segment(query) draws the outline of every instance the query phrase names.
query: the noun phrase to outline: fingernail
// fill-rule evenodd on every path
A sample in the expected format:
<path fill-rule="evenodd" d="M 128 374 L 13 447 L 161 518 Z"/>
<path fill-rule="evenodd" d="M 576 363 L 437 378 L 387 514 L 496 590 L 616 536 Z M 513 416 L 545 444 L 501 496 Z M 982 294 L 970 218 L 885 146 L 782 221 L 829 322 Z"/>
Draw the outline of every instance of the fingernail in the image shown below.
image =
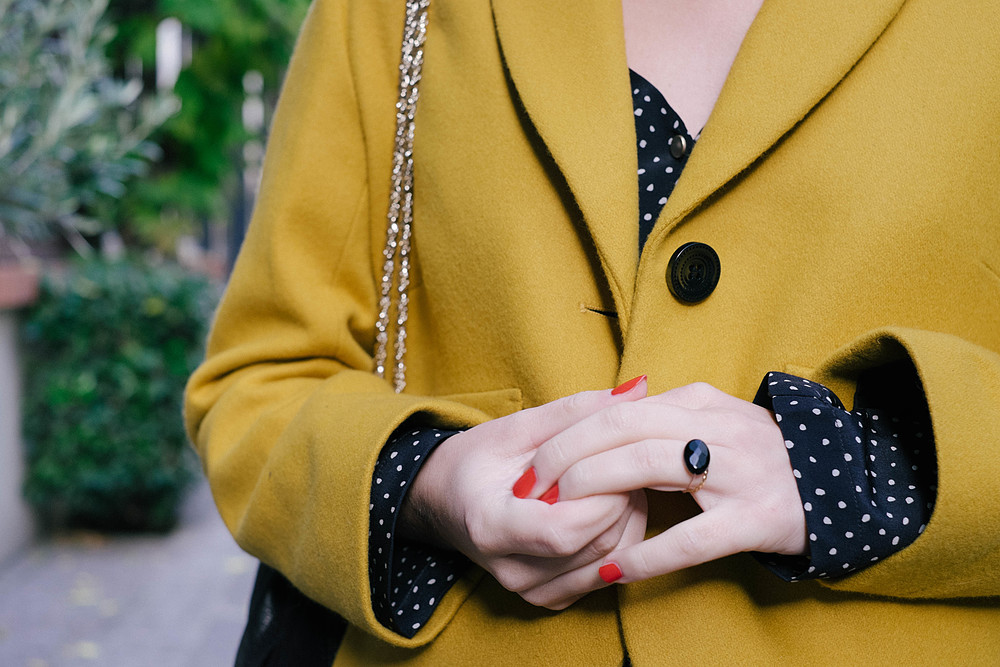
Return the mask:
<path fill-rule="evenodd" d="M 559 493 L 558 482 L 547 491 L 538 499 L 551 505 L 556 503 L 559 498 Z"/>
<path fill-rule="evenodd" d="M 519 498 L 525 498 L 531 493 L 536 481 L 536 475 L 535 470 L 532 466 L 519 478 L 513 487 L 513 495 Z"/>
<path fill-rule="evenodd" d="M 627 392 L 633 389 L 641 382 L 648 377 L 644 374 L 643 374 L 624 383 L 612 390 L 611 395 L 619 395 Z"/>
<path fill-rule="evenodd" d="M 610 584 L 621 578 L 623 574 L 619 566 L 615 562 L 611 562 L 604 565 L 599 568 L 599 574 L 603 581 Z"/>

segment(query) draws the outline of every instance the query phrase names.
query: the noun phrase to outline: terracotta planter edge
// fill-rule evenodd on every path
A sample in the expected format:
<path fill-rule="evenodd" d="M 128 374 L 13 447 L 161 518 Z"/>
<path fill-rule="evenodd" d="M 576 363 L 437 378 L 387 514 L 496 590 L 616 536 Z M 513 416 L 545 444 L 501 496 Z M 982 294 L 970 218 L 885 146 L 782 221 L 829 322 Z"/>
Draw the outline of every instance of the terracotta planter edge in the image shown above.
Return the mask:
<path fill-rule="evenodd" d="M 20 262 L 0 263 L 0 310 L 12 310 L 28 306 L 35 302 L 38 297 L 40 277 L 39 267 Z"/>

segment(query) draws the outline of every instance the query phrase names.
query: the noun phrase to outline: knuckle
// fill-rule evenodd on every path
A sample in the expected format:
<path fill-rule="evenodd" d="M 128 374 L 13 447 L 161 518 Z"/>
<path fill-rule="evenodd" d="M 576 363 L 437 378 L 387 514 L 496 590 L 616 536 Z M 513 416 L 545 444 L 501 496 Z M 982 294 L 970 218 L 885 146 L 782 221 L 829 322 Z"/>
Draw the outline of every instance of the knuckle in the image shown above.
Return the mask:
<path fill-rule="evenodd" d="M 663 466 L 663 451 L 651 441 L 645 440 L 637 443 L 630 449 L 632 460 L 632 465 L 641 470 L 660 470 Z"/>
<path fill-rule="evenodd" d="M 497 580 L 506 590 L 523 595 L 525 591 L 529 590 L 533 584 L 533 579 L 525 568 L 506 563 L 494 571 L 494 576 Z"/>
<path fill-rule="evenodd" d="M 716 530 L 701 530 L 697 531 L 688 529 L 683 529 L 678 532 L 676 542 L 676 546 L 680 554 L 688 561 L 700 561 L 702 556 L 706 551 L 708 545 L 712 543 Z"/>
<path fill-rule="evenodd" d="M 564 397 L 558 401 L 559 407 L 564 416 L 571 417 L 589 412 L 593 409 L 592 405 L 593 401 L 589 392 L 581 392 Z"/>
<path fill-rule="evenodd" d="M 542 546 L 549 556 L 560 558 L 572 556 L 578 552 L 583 546 L 577 536 L 569 531 L 558 529 L 554 526 L 550 526 L 545 529 Z"/>
<path fill-rule="evenodd" d="M 569 604 L 554 598 L 548 593 L 542 589 L 536 588 L 519 593 L 523 599 L 534 606 L 545 608 L 550 610 L 557 611 L 564 609 Z"/>
<path fill-rule="evenodd" d="M 704 382 L 696 382 L 678 388 L 677 393 L 682 403 L 694 407 L 701 407 L 713 402 L 719 391 L 711 384 Z"/>
<path fill-rule="evenodd" d="M 604 410 L 601 414 L 602 426 L 606 433 L 613 434 L 624 434 L 630 432 L 636 420 L 635 411 L 635 405 L 632 403 L 620 403 Z"/>
<path fill-rule="evenodd" d="M 475 550 L 486 555 L 491 555 L 499 552 L 499 547 L 497 531 L 491 529 L 487 527 L 484 521 L 473 515 L 465 518 L 465 528 L 469 541 Z"/>
<path fill-rule="evenodd" d="M 617 530 L 611 530 L 605 532 L 593 541 L 590 546 L 596 560 L 610 553 L 617 548 L 620 542 L 623 531 Z"/>

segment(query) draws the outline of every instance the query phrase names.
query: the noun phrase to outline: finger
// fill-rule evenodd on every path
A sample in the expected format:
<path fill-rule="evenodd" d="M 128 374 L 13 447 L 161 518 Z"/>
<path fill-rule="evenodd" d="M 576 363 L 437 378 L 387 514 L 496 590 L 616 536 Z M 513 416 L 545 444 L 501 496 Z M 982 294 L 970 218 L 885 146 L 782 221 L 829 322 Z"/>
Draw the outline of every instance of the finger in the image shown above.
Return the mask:
<path fill-rule="evenodd" d="M 533 604 L 555 610 L 564 609 L 587 593 L 607 585 L 598 572 L 601 559 L 594 559 L 559 575 L 546 582 L 522 592 L 522 597 Z M 633 497 L 631 501 L 635 511 L 631 512 L 616 549 L 618 551 L 642 542 L 646 527 L 646 497 L 644 492 L 638 491 Z"/>
<path fill-rule="evenodd" d="M 574 556 L 603 534 L 611 529 L 628 511 L 629 497 L 621 494 L 588 497 L 554 505 L 512 499 L 503 508 L 503 524 L 490 530 L 490 534 L 480 537 L 494 553 L 509 554 L 513 553 L 550 558 L 566 558 Z"/>
<path fill-rule="evenodd" d="M 723 422 L 715 413 L 690 409 L 667 403 L 644 400 L 608 407 L 555 435 L 538 447 L 532 460 L 536 477 L 535 492 L 528 497 L 536 497 L 554 485 L 570 466 L 586 458 L 630 444 L 652 439 L 673 439 L 686 441 L 695 438 L 715 441 Z"/>
<path fill-rule="evenodd" d="M 586 391 L 564 397 L 543 405 L 523 410 L 504 419 L 505 439 L 521 444 L 511 452 L 516 455 L 532 451 L 539 445 L 567 428 L 604 409 L 617 404 L 639 400 L 645 397 L 648 387 L 645 376 L 640 376 L 611 390 Z M 520 498 L 527 497 L 536 491 L 535 498 L 550 487 L 536 488 L 534 470 L 528 469 L 513 485 L 514 494 Z"/>
<path fill-rule="evenodd" d="M 568 557 L 558 558 L 520 555 L 510 557 L 525 568 L 545 573 L 526 583 L 528 586 L 536 586 L 561 574 L 578 568 L 601 559 L 613 551 L 641 541 L 644 535 L 647 512 L 646 497 L 644 491 L 634 491 L 628 494 L 628 505 L 613 525 L 592 540 L 578 551 Z"/>
<path fill-rule="evenodd" d="M 663 491 L 683 491 L 691 485 L 692 476 L 683 463 L 684 442 L 677 440 L 649 439 L 626 445 L 591 456 L 571 465 L 559 478 L 560 500 L 564 501 L 595 495 L 626 492 L 634 489 L 653 488 Z M 719 466 L 719 457 L 726 458 L 723 448 L 713 450 L 713 464 Z"/>
<path fill-rule="evenodd" d="M 703 563 L 750 549 L 753 542 L 754 522 L 744 520 L 735 512 L 719 509 L 697 515 L 672 527 L 661 534 L 635 545 L 608 555 L 599 571 L 611 583 L 629 583 L 643 580 Z M 612 565 L 616 566 L 621 575 L 616 577 Z"/>
<path fill-rule="evenodd" d="M 557 557 L 517 554 L 506 556 L 502 564 L 493 569 L 495 576 L 505 588 L 520 593 L 542 585 L 566 573 L 591 564 L 602 559 L 622 544 L 622 537 L 628 527 L 632 512 L 626 510 L 615 523 L 572 555 Z"/>

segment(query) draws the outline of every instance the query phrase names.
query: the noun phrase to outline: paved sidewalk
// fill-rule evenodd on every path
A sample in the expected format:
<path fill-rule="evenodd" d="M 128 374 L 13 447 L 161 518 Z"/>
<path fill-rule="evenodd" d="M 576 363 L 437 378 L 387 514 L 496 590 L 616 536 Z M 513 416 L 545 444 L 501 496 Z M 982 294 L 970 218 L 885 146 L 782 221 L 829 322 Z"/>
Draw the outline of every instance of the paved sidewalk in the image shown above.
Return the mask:
<path fill-rule="evenodd" d="M 43 543 L 0 566 L 0 664 L 4 667 L 74 667 L 78 666 L 141 667 L 223 667 L 232 664 L 245 618 L 257 562 L 239 551 L 216 513 L 207 488 L 203 483 L 191 494 L 178 529 L 165 536 L 138 536 L 104 537 L 93 534 L 79 534 Z"/>

